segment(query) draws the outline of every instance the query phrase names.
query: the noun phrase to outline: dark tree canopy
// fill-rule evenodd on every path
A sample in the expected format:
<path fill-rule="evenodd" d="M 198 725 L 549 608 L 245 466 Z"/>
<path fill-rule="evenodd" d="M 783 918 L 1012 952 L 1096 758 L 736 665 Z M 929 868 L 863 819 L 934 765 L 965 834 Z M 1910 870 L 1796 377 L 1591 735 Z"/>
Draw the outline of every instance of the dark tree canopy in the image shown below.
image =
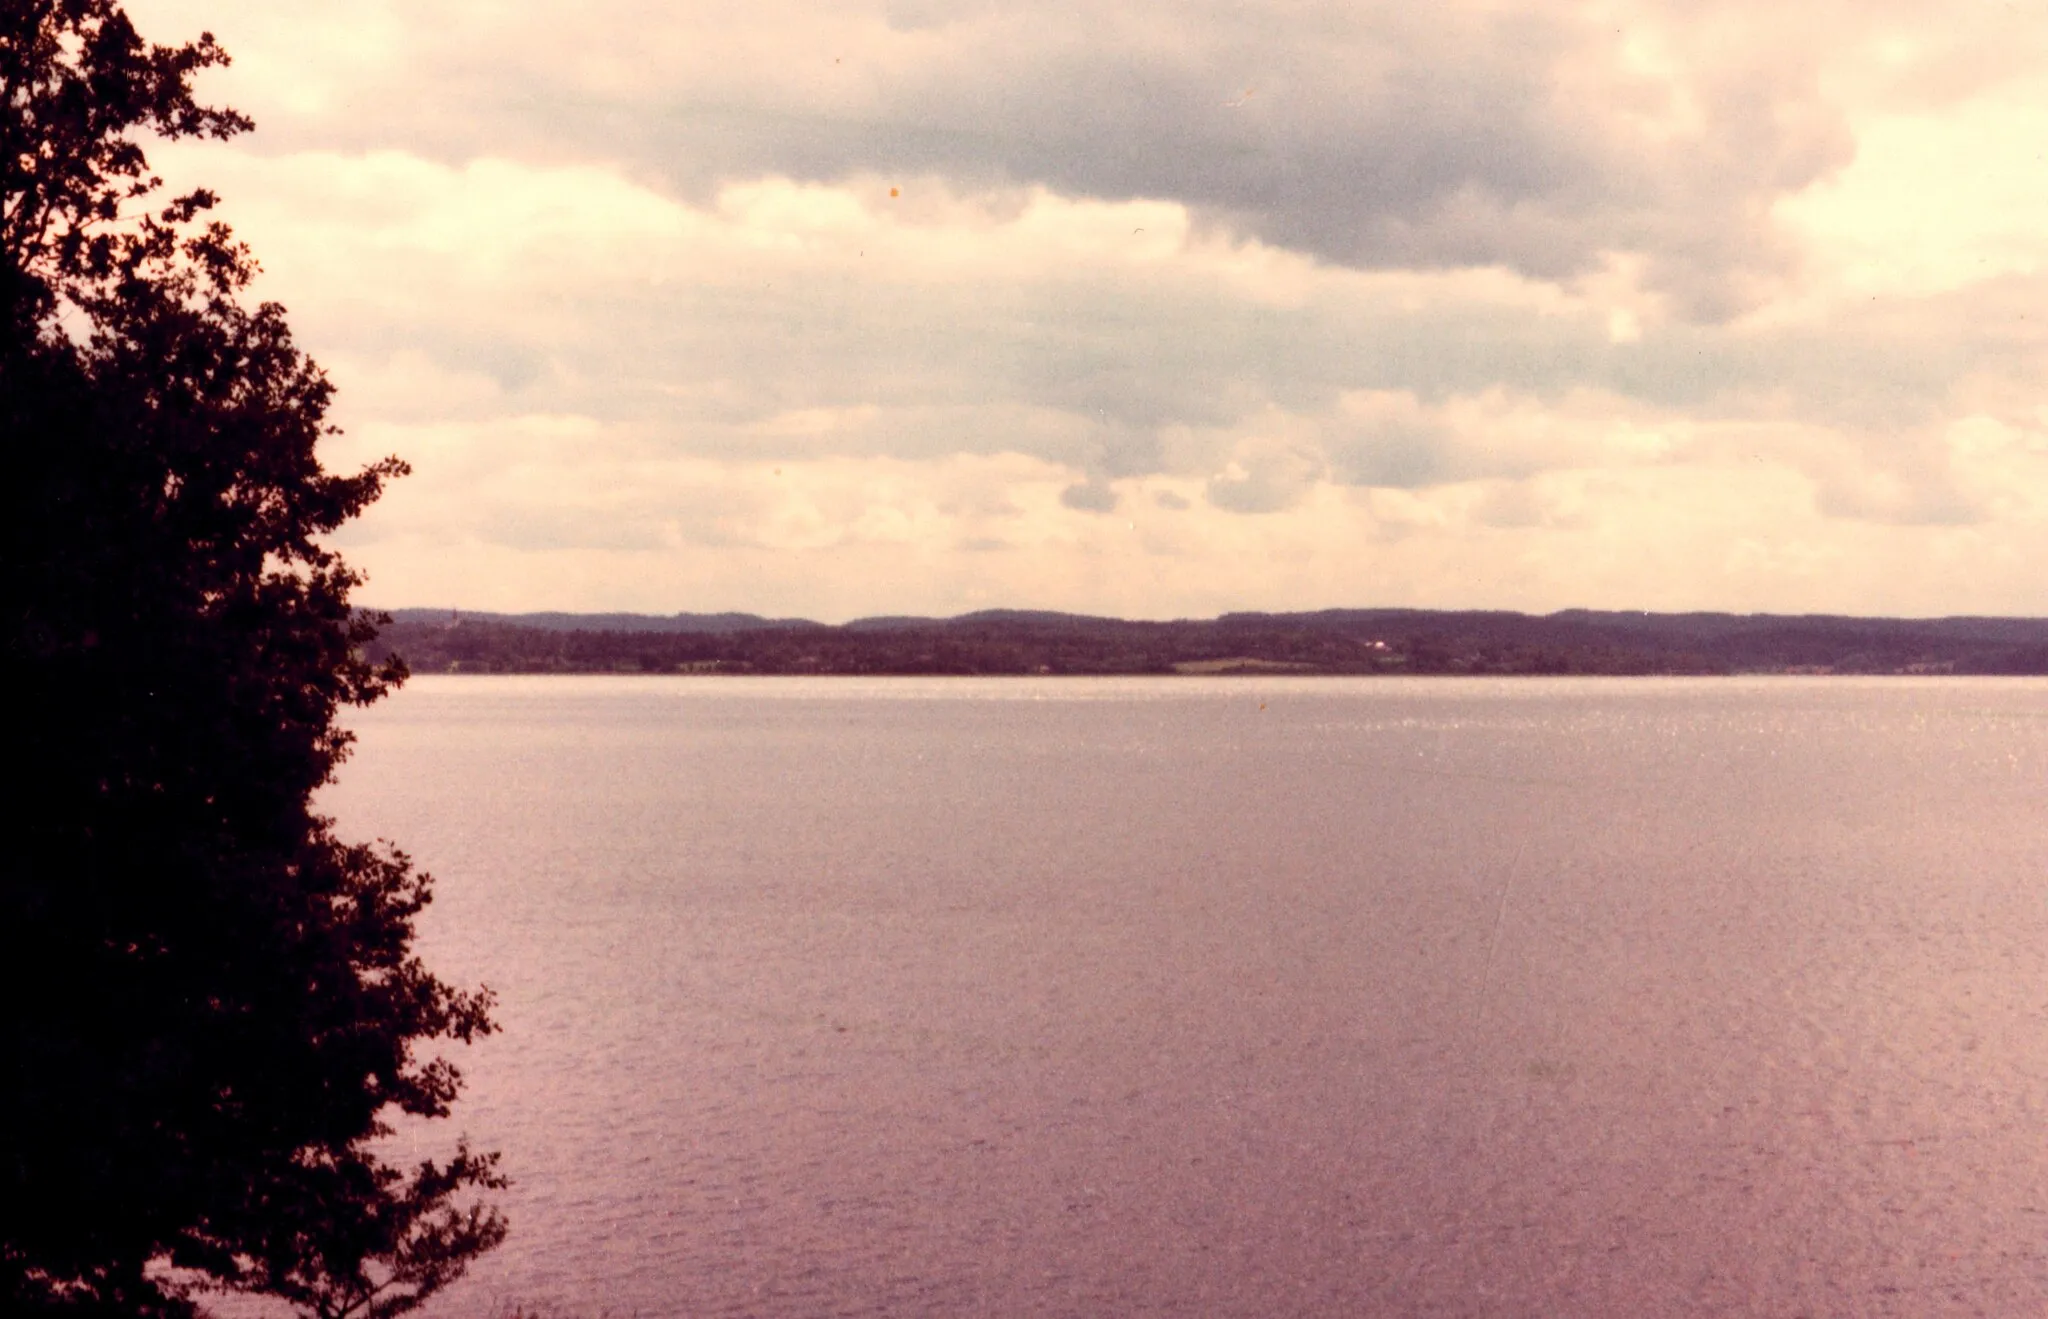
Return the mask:
<path fill-rule="evenodd" d="M 371 1150 L 392 1115 L 446 1116 L 460 1079 L 432 1045 L 489 1031 L 488 996 L 444 985 L 412 953 L 413 924 L 429 883 L 398 850 L 345 844 L 310 804 L 348 749 L 337 708 L 374 701 L 405 675 L 361 657 L 378 623 L 349 604 L 358 577 L 318 540 L 364 508 L 402 463 L 336 476 L 317 462 L 331 386 L 293 343 L 281 307 L 240 301 L 256 268 L 201 192 L 165 199 L 141 149 L 144 137 L 230 137 L 250 121 L 194 100 L 193 76 L 227 58 L 210 36 L 177 48 L 142 41 L 115 0 L 5 0 L 0 5 L 0 434 L 6 446 L 0 640 L 14 777 L 0 913 L 0 1050 L 9 1068 L 0 1120 L 0 1312 L 189 1315 L 210 1285 L 278 1295 L 317 1315 L 400 1313 L 503 1237 L 503 1221 L 474 1195 L 502 1183 L 488 1154 L 398 1170 Z"/>

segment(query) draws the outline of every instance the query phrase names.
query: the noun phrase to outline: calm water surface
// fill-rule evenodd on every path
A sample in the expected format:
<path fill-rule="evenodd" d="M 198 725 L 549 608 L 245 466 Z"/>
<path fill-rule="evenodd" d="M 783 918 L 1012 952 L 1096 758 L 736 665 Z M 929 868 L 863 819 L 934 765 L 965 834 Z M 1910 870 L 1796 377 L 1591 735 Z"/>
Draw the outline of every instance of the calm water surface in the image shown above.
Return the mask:
<path fill-rule="evenodd" d="M 2048 684 L 2029 680 L 853 680 L 424 678 L 357 720 L 360 750 L 324 803 L 351 836 L 393 836 L 440 878 L 424 941 L 437 970 L 499 991 L 502 1033 L 469 1052 L 460 1127 L 506 1156 L 513 1239 L 430 1313 L 481 1316 L 518 1302 L 576 1315 L 2014 1314 L 2048 1307 Z"/>

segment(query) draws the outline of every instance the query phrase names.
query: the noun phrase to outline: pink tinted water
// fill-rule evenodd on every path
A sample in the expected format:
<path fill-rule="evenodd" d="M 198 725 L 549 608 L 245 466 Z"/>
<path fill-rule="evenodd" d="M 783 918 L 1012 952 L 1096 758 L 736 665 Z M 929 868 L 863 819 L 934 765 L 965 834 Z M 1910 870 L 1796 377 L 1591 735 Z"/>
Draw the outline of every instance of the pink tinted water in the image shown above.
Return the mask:
<path fill-rule="evenodd" d="M 349 835 L 399 838 L 441 881 L 425 942 L 438 970 L 498 990 L 503 1033 L 470 1052 L 459 1127 L 505 1154 L 514 1237 L 429 1313 L 457 1317 L 535 1304 L 568 1315 L 2008 1314 L 2048 1307 L 2048 686 L 2021 680 L 1558 681 L 461 679 L 424 679 L 359 719 L 361 749 L 326 803 Z"/>

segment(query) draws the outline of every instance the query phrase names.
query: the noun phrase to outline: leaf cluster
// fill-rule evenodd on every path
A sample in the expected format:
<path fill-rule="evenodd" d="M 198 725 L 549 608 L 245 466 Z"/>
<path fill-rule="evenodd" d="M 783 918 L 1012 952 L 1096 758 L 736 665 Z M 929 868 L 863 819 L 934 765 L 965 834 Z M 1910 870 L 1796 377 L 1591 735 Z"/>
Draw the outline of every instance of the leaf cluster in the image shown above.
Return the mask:
<path fill-rule="evenodd" d="M 257 267 L 198 191 L 157 206 L 142 137 L 227 137 L 251 126 L 242 116 L 196 103 L 191 79 L 228 58 L 209 36 L 176 48 L 143 43 L 115 0 L 11 0 L 0 12 L 0 429 L 10 470 L 1 494 L 0 679 L 20 711 L 11 741 L 30 781 L 8 800 L 10 859 L 0 894 L 0 1045 L 12 1069 L 0 1122 L 0 1311 L 188 1315 L 208 1287 L 278 1294 L 319 1315 L 399 1314 L 504 1236 L 503 1219 L 473 1196 L 503 1184 L 492 1156 L 468 1152 L 401 1173 L 374 1152 L 389 1112 L 445 1117 L 461 1085 L 457 1069 L 422 1046 L 489 1032 L 489 993 L 446 986 L 411 951 L 431 883 L 399 850 L 343 843 L 310 802 L 348 752 L 339 707 L 376 700 L 405 677 L 403 665 L 363 657 L 381 621 L 349 603 L 360 577 L 322 541 L 405 470 L 396 459 L 337 475 L 317 461 L 332 387 L 293 342 L 282 307 L 242 300 Z"/>

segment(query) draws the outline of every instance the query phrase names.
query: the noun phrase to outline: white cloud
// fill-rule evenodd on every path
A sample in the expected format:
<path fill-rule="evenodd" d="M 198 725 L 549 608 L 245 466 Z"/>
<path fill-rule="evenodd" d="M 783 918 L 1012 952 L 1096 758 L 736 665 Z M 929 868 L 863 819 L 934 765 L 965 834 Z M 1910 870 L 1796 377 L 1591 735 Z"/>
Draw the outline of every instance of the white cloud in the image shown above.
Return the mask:
<path fill-rule="evenodd" d="M 1646 3 L 1122 7 L 768 3 L 739 10 L 617 1 L 568 6 L 149 0 L 135 16 L 159 40 L 213 26 L 239 62 L 207 87 L 262 120 L 253 138 L 156 153 L 171 177 L 215 186 L 301 336 L 339 382 L 337 464 L 402 452 L 417 470 L 344 538 L 382 600 L 496 607 L 744 608 L 820 615 L 1022 605 L 1147 614 L 1357 604 L 2041 611 L 2027 567 L 2044 545 L 2043 405 L 2048 39 L 1993 5 Z"/>
<path fill-rule="evenodd" d="M 2031 275 L 2042 270 L 2043 236 L 2048 230 L 2048 78 L 1996 87 L 1991 93 L 1938 109 L 1878 117 L 1862 128 L 1855 163 L 1838 175 L 1778 202 L 1778 220 L 1802 236 L 1816 271 L 1836 300 L 1947 292 L 2010 274 Z"/>

